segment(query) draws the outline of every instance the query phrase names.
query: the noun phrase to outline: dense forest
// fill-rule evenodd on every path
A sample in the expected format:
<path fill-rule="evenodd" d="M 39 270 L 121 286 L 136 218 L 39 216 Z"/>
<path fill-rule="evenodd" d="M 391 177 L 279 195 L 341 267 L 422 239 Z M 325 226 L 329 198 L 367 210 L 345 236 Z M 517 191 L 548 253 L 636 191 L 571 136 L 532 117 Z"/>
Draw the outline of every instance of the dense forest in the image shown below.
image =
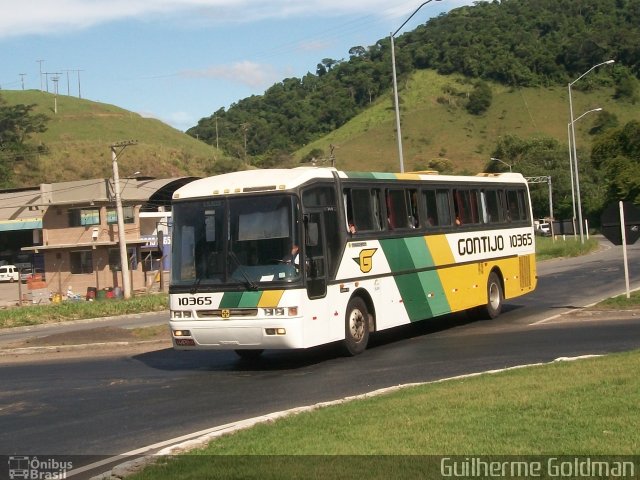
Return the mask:
<path fill-rule="evenodd" d="M 534 86 L 565 85 L 593 65 L 611 58 L 616 58 L 616 67 L 609 75 L 621 94 L 635 95 L 634 83 L 640 74 L 640 0 L 494 0 L 452 10 L 396 38 L 396 60 L 400 89 L 405 78 L 415 69 L 433 69 L 443 74 L 460 73 L 472 79 L 491 81 L 513 86 Z M 341 126 L 391 89 L 391 55 L 389 38 L 383 38 L 370 47 L 355 46 L 350 49 L 348 59 L 322 59 L 314 73 L 309 73 L 302 78 L 288 78 L 272 86 L 262 95 L 242 99 L 226 110 L 222 108 L 209 117 L 201 119 L 188 133 L 220 148 L 239 161 L 259 166 L 272 166 L 301 146 Z M 469 112 L 480 114 L 490 101 L 483 83 L 479 81 Z M 592 84 L 585 82 L 580 87 L 587 88 Z"/>

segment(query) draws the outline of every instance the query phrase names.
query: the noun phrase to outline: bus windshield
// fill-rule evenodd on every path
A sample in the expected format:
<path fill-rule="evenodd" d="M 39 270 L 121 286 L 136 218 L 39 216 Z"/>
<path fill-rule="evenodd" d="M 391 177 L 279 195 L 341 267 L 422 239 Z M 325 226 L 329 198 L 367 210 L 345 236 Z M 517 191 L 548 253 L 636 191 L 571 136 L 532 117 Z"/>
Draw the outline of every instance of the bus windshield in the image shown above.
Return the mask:
<path fill-rule="evenodd" d="M 279 282 L 292 282 L 300 279 L 300 262 L 298 234 L 298 213 L 297 202 L 294 196 L 280 194 L 237 198 L 202 199 L 175 203 L 173 209 L 172 271 L 171 276 L 172 285 L 193 287 L 225 284 L 240 285 L 248 289 L 257 289 L 260 284 Z"/>

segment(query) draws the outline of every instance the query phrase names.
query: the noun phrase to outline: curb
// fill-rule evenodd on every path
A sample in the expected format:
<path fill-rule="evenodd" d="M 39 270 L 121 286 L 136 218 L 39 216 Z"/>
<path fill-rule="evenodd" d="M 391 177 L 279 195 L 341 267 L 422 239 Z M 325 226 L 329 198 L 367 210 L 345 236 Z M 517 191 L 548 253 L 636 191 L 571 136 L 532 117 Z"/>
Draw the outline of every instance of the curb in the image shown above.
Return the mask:
<path fill-rule="evenodd" d="M 140 341 L 125 341 L 103 342 L 87 343 L 83 344 L 65 345 L 40 346 L 34 347 L 21 347 L 5 349 L 0 349 L 0 357 L 12 355 L 31 355 L 58 352 L 65 352 L 83 350 L 102 347 L 125 347 L 158 343 L 166 343 L 161 340 L 142 340 Z"/>
<path fill-rule="evenodd" d="M 183 454 L 195 449 L 203 447 L 216 438 L 249 428 L 262 423 L 270 423 L 282 418 L 313 411 L 322 408 L 374 397 L 391 393 L 408 388 L 488 375 L 526 368 L 601 357 L 602 355 L 593 354 L 574 357 L 560 357 L 548 362 L 541 362 L 455 376 L 427 382 L 417 382 L 392 386 L 357 395 L 345 397 L 337 400 L 323 402 L 276 412 L 215 427 L 197 432 L 119 455 L 121 456 L 140 454 L 160 448 L 157 452 L 149 454 L 124 462 L 101 474 L 94 476 L 91 480 L 121 480 L 142 470 L 156 463 L 164 457 Z M 68 472 L 72 475 L 100 467 L 97 463 L 83 467 L 75 471 Z M 107 463 L 109 458 L 98 463 Z"/>

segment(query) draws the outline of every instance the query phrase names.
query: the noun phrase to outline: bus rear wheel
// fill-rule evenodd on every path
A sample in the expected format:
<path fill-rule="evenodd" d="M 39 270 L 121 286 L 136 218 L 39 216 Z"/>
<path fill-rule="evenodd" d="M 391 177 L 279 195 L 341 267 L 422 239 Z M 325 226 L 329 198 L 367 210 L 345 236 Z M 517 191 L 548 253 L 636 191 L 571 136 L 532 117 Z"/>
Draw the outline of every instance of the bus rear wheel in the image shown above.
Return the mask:
<path fill-rule="evenodd" d="M 360 297 L 354 297 L 348 302 L 345 318 L 345 334 L 344 347 L 345 353 L 349 356 L 354 356 L 363 352 L 367 347 L 369 336 L 369 313 L 365 303 Z"/>
<path fill-rule="evenodd" d="M 487 304 L 481 307 L 479 311 L 484 318 L 493 319 L 499 316 L 501 312 L 504 298 L 503 288 L 499 276 L 496 272 L 490 272 L 487 283 Z"/>

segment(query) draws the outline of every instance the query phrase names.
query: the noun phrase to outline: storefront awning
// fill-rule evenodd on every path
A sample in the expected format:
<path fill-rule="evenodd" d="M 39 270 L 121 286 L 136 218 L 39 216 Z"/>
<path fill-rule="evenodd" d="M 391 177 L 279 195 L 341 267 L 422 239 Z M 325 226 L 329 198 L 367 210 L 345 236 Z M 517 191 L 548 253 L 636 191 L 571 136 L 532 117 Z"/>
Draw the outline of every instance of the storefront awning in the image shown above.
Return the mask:
<path fill-rule="evenodd" d="M 8 220 L 0 220 L 0 231 L 12 231 L 25 230 L 42 229 L 42 218 L 32 218 L 28 219 Z"/>

